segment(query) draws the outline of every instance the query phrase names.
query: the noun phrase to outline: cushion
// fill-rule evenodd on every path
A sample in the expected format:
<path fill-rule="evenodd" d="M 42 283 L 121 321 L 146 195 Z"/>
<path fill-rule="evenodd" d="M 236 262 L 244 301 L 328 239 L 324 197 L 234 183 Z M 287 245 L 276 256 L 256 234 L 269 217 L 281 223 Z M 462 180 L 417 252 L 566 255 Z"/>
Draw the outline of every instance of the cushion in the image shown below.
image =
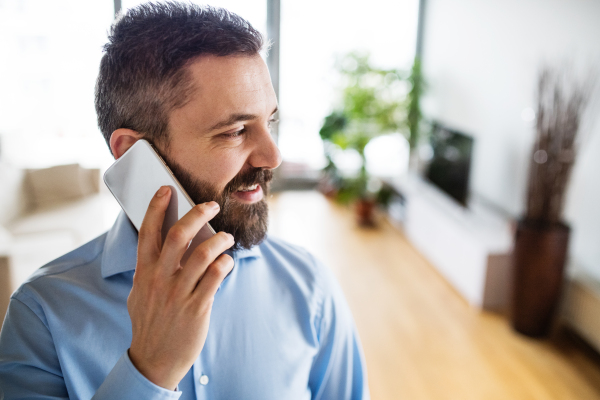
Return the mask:
<path fill-rule="evenodd" d="M 62 165 L 44 169 L 28 170 L 26 176 L 26 185 L 30 194 L 30 199 L 29 203 L 31 207 L 35 208 L 58 204 L 62 202 L 75 200 L 97 192 L 97 184 L 93 177 L 93 172 L 99 170 L 89 170 L 81 168 L 78 164 L 71 164 L 67 165 Z"/>

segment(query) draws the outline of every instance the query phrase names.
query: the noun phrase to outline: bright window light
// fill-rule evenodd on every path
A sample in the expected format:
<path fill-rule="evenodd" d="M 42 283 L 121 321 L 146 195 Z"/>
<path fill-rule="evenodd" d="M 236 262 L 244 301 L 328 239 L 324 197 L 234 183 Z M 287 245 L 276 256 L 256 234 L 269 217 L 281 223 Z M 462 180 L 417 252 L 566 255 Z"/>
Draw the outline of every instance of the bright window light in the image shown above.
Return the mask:
<path fill-rule="evenodd" d="M 407 139 L 402 135 L 397 133 L 395 134 L 385 135 L 377 137 L 371 140 L 365 149 L 366 165 L 367 171 L 374 176 L 382 177 L 392 177 L 404 174 L 408 169 L 410 148 Z"/>
<path fill-rule="evenodd" d="M 22 167 L 39 167 L 76 162 L 89 166 L 100 166 L 109 162 L 111 158 L 106 145 L 97 127 L 94 105 L 94 88 L 101 56 L 101 47 L 106 42 L 107 32 L 113 18 L 113 2 L 104 0 L 20 0 L 0 2 L 0 51 L 4 60 L 0 65 L 0 111 L 0 140 L 2 161 Z"/>
<path fill-rule="evenodd" d="M 323 148 L 318 133 L 325 116 L 331 112 L 337 99 L 336 95 L 339 84 L 334 67 L 337 57 L 352 51 L 365 51 L 370 53 L 373 64 L 379 67 L 409 69 L 414 58 L 418 15 L 418 0 L 372 0 L 368 2 L 352 0 L 282 0 L 281 15 L 280 107 L 279 144 L 284 160 L 307 164 L 317 169 L 324 166 Z"/>

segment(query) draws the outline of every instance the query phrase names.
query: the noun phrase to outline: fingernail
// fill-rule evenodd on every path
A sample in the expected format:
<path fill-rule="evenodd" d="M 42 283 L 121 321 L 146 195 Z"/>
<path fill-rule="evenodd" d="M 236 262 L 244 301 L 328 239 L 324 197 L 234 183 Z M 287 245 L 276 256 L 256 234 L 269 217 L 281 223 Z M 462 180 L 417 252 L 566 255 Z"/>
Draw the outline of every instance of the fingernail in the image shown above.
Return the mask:
<path fill-rule="evenodd" d="M 163 186 L 157 191 L 156 196 L 158 197 L 162 197 L 167 194 L 168 188 L 167 186 Z"/>
<path fill-rule="evenodd" d="M 218 210 L 219 208 L 219 204 L 214 201 L 210 201 L 212 202 L 205 203 L 208 208 L 212 210 Z"/>

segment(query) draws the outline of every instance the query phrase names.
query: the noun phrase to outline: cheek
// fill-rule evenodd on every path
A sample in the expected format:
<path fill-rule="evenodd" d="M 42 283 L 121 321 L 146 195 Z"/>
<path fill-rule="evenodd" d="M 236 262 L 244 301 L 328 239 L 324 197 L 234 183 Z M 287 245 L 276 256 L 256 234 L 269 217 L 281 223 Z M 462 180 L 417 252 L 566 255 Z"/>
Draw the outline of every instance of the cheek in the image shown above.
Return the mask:
<path fill-rule="evenodd" d="M 193 169 L 197 178 L 205 182 L 209 182 L 220 190 L 224 189 L 227 184 L 243 169 L 246 158 L 238 152 L 230 151 L 221 152 L 213 151 L 196 158 Z"/>

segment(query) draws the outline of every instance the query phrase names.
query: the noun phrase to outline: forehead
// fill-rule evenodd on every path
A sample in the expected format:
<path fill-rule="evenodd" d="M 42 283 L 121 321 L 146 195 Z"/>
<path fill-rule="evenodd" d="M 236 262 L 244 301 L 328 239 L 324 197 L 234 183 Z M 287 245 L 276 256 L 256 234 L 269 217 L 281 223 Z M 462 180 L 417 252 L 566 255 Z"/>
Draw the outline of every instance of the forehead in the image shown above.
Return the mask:
<path fill-rule="evenodd" d="M 276 104 L 276 100 L 269 73 L 265 63 L 259 55 L 249 56 L 228 56 L 222 57 L 209 55 L 200 57 L 187 67 L 191 76 L 193 85 L 193 93 L 189 102 L 184 108 L 189 106 L 195 108 L 195 112 L 202 114 L 203 120 L 223 118 L 233 113 L 249 113 L 261 115 L 266 110 L 272 111 Z"/>

